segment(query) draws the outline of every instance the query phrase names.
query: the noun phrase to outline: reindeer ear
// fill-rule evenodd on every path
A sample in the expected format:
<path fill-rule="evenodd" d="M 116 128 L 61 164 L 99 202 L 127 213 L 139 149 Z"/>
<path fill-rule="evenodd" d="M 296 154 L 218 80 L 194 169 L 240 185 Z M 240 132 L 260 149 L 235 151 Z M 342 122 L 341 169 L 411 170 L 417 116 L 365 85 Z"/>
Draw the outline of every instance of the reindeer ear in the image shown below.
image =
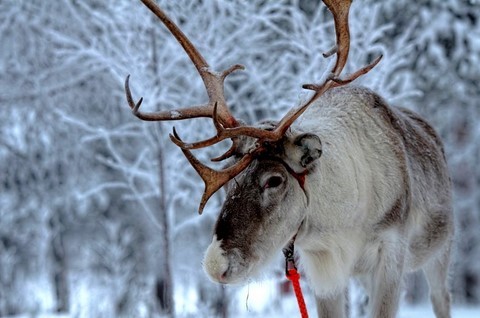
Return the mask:
<path fill-rule="evenodd" d="M 310 165 L 322 155 L 322 144 L 320 139 L 317 135 L 310 133 L 304 133 L 297 136 L 296 137 L 293 142 L 297 149 L 297 152 L 299 152 L 299 156 L 297 164 L 301 165 L 303 168 L 307 168 Z"/>

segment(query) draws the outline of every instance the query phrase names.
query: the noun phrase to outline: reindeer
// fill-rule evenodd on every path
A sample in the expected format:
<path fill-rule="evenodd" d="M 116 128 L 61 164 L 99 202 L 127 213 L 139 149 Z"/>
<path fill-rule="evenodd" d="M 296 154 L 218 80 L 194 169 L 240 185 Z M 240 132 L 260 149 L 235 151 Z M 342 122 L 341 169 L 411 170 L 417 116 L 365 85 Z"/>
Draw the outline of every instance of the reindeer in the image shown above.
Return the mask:
<path fill-rule="evenodd" d="M 128 75 L 125 84 L 126 96 L 134 115 L 143 120 L 156 121 L 211 117 L 218 133 L 210 139 L 191 143 L 183 142 L 175 130 L 169 137 L 181 150 L 206 184 L 199 210 L 200 214 L 208 199 L 223 186 L 226 191 L 226 198 L 217 220 L 212 241 L 205 254 L 204 269 L 213 281 L 226 284 L 243 282 L 254 275 L 285 246 L 295 244 L 300 264 L 315 293 L 318 317 L 342 317 L 346 315 L 346 294 L 350 277 L 358 277 L 369 293 L 369 317 L 394 317 L 398 309 L 402 280 L 405 273 L 422 268 L 428 281 L 434 311 L 437 317 L 450 317 L 450 295 L 446 284 L 452 239 L 454 234 L 450 178 L 441 140 L 432 127 L 417 114 L 407 109 L 389 106 L 379 95 L 365 88 L 345 86 L 373 68 L 381 57 L 345 78 L 339 76 L 348 58 L 349 42 L 348 16 L 351 0 L 323 0 L 334 16 L 337 46 L 328 54 L 336 56 L 336 62 L 329 76 L 321 84 L 307 84 L 302 87 L 313 91 L 313 95 L 304 103 L 292 109 L 279 121 L 266 121 L 253 126 L 244 125 L 229 112 L 224 95 L 224 82 L 227 76 L 244 66 L 236 64 L 221 72 L 212 71 L 206 61 L 182 32 L 152 0 L 141 1 L 160 19 L 182 46 L 195 66 L 205 85 L 209 100 L 206 104 L 169 111 L 146 113 L 139 111 L 142 99 L 135 103 L 130 92 Z M 228 160 L 223 170 L 210 169 L 193 156 L 191 150 L 210 146 L 227 139 L 232 139 L 232 147 L 224 154 L 213 161 Z"/>

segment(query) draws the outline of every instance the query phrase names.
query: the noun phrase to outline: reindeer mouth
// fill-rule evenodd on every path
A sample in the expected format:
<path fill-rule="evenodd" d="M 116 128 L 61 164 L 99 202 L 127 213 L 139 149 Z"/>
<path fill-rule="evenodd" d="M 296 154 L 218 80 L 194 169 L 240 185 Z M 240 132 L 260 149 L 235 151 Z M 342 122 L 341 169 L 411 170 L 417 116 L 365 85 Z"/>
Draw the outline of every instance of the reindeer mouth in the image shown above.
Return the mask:
<path fill-rule="evenodd" d="M 235 248 L 225 251 L 221 246 L 222 240 L 218 240 L 215 234 L 211 243 L 206 252 L 203 263 L 204 269 L 212 281 L 223 284 L 236 284 L 244 282 L 251 276 L 256 261 L 252 259 L 247 259 L 239 249 Z"/>

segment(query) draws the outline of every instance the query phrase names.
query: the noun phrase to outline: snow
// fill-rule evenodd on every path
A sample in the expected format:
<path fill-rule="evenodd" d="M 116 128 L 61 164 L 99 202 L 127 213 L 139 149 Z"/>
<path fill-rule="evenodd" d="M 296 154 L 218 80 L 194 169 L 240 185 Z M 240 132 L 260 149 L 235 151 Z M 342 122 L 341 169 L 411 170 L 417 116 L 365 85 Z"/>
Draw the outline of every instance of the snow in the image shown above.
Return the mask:
<path fill-rule="evenodd" d="M 436 318 L 431 307 L 421 306 L 415 306 L 411 307 L 409 306 L 405 306 L 400 308 L 400 310 L 398 318 Z M 452 307 L 452 318 L 476 318 L 480 317 L 480 307 Z"/>
<path fill-rule="evenodd" d="M 431 308 L 423 306 L 405 306 L 400 308 L 397 318 L 436 318 Z M 476 318 L 480 317 L 480 307 L 452 307 L 452 318 Z M 291 306 L 282 306 L 282 311 L 272 311 L 268 312 L 268 318 L 300 317 L 298 308 Z M 234 315 L 235 318 L 261 318 L 266 317 L 264 311 L 263 313 L 259 313 L 252 310 L 245 309 L 245 311 Z M 65 314 L 45 314 L 34 315 L 38 318 L 70 318 L 77 317 L 82 318 L 85 316 L 77 316 Z M 212 317 L 198 312 L 195 313 L 186 313 L 184 314 L 180 313 L 176 316 L 179 318 L 191 318 L 195 317 L 202 318 Z M 5 316 L 1 318 L 29 318 L 32 316 L 26 313 L 25 315 Z M 314 309 L 309 309 L 309 317 L 316 317 L 316 313 Z M 361 318 L 354 316 L 350 318 Z"/>

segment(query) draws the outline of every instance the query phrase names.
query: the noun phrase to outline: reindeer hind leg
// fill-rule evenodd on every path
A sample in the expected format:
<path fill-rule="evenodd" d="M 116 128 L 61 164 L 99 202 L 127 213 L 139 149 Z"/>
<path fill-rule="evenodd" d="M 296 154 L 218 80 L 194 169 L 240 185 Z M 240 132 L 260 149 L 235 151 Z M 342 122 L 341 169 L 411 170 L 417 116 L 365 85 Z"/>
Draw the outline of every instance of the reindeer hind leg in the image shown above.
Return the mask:
<path fill-rule="evenodd" d="M 426 263 L 423 269 L 425 275 L 429 285 L 430 291 L 430 297 L 434 312 L 437 318 L 450 318 L 450 307 L 451 297 L 448 288 L 448 273 L 450 257 L 451 242 L 449 241 L 441 252 Z"/>

